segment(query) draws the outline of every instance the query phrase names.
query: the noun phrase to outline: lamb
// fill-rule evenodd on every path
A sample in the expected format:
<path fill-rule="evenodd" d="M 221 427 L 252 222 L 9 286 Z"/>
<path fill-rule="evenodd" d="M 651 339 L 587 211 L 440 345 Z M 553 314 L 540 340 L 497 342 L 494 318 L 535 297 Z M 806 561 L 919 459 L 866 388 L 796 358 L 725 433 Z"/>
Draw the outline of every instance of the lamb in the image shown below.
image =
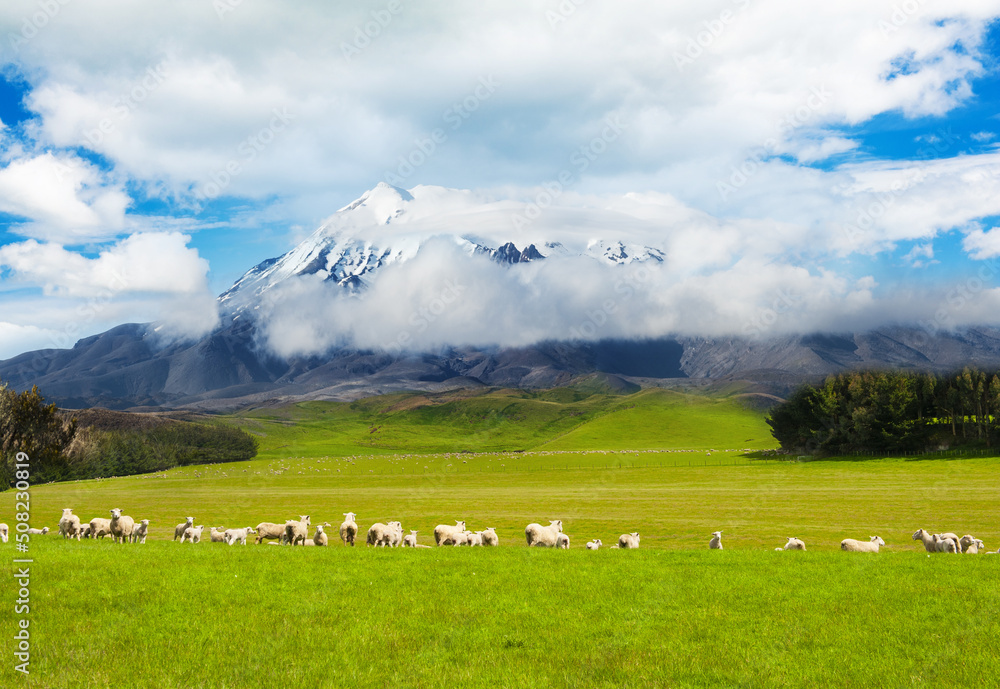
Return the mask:
<path fill-rule="evenodd" d="M 224 527 L 210 527 L 210 542 L 214 543 L 221 542 L 225 542 L 225 531 Z"/>
<path fill-rule="evenodd" d="M 961 537 L 958 542 L 962 553 L 966 552 L 969 547 L 974 546 L 977 540 L 974 536 L 967 534 Z"/>
<path fill-rule="evenodd" d="M 345 545 L 354 546 L 356 537 L 358 532 L 358 527 L 356 523 L 356 514 L 352 512 L 344 513 L 345 519 L 340 528 L 340 537 Z"/>
<path fill-rule="evenodd" d="M 494 527 L 490 527 L 481 532 L 482 542 L 482 546 L 487 546 L 494 547 L 498 546 L 499 539 Z"/>
<path fill-rule="evenodd" d="M 73 514 L 71 508 L 64 508 L 62 517 L 59 522 L 59 531 L 63 538 L 75 538 L 80 541 L 80 536 L 81 526 L 79 517 Z"/>
<path fill-rule="evenodd" d="M 869 542 L 866 542 L 848 538 L 841 541 L 841 550 L 852 552 L 868 552 L 879 553 L 879 546 L 885 546 L 885 542 L 878 536 L 872 536 Z"/>
<path fill-rule="evenodd" d="M 782 550 L 794 550 L 805 551 L 806 549 L 805 543 L 801 539 L 794 537 L 788 537 L 787 541 Z"/>
<path fill-rule="evenodd" d="M 978 539 L 973 539 L 973 543 L 970 544 L 964 552 L 966 554 L 979 554 L 981 550 L 985 550 L 984 542 Z"/>
<path fill-rule="evenodd" d="M 200 542 L 201 537 L 204 526 L 202 525 L 193 527 L 189 527 L 181 537 L 181 542 L 182 544 L 187 540 L 193 544 Z"/>
<path fill-rule="evenodd" d="M 376 523 L 369 528 L 367 533 L 366 546 L 385 547 L 389 542 L 391 537 L 390 532 L 390 527 L 382 523 Z"/>
<path fill-rule="evenodd" d="M 256 543 L 260 544 L 265 540 L 278 540 L 283 542 L 286 530 L 286 525 L 267 522 L 261 522 L 256 527 Z"/>
<path fill-rule="evenodd" d="M 93 518 L 90 523 L 90 533 L 89 537 L 93 539 L 100 539 L 111 534 L 111 530 L 110 526 L 111 520 L 104 518 Z"/>
<path fill-rule="evenodd" d="M 437 525 L 434 530 L 435 542 L 437 546 L 454 545 L 454 536 L 460 533 L 464 533 L 466 529 L 466 521 L 456 521 L 456 526 L 444 525 Z"/>
<path fill-rule="evenodd" d="M 401 544 L 403 537 L 403 530 L 400 521 L 392 521 L 387 524 L 389 531 L 389 541 L 388 545 L 391 547 L 397 547 Z"/>
<path fill-rule="evenodd" d="M 550 521 L 550 525 L 546 527 L 536 523 L 529 524 L 525 529 L 526 542 L 529 547 L 556 547 L 558 534 L 562 531 L 563 526 L 561 520 Z"/>
<path fill-rule="evenodd" d="M 299 543 L 304 544 L 308 537 L 308 528 L 310 524 L 310 519 L 309 515 L 301 515 L 299 521 L 289 520 L 285 525 L 285 536 L 284 541 L 293 546 Z"/>
<path fill-rule="evenodd" d="M 26 533 L 33 535 L 44 535 L 48 533 L 49 529 L 48 527 L 43 527 L 42 529 L 32 528 L 27 529 Z"/>
<path fill-rule="evenodd" d="M 961 549 L 957 542 L 950 538 L 944 538 L 937 534 L 933 536 L 936 552 L 955 553 L 960 553 Z"/>
<path fill-rule="evenodd" d="M 411 530 L 409 535 L 404 536 L 402 544 L 403 547 L 417 548 L 417 530 Z"/>
<path fill-rule="evenodd" d="M 618 544 L 620 549 L 635 549 L 639 547 L 640 540 L 640 536 L 638 532 L 633 532 L 629 534 L 622 534 L 619 538 Z"/>
<path fill-rule="evenodd" d="M 558 533 L 556 540 L 556 548 L 561 549 L 568 549 L 570 546 L 570 540 L 569 536 L 563 533 Z"/>
<path fill-rule="evenodd" d="M 589 550 L 598 550 L 603 544 L 600 539 L 596 539 L 591 541 L 586 544 L 586 548 Z"/>
<path fill-rule="evenodd" d="M 317 525 L 315 533 L 312 540 L 316 546 L 328 546 L 328 537 L 323 528 L 330 525 L 328 522 L 320 525 Z"/>
<path fill-rule="evenodd" d="M 480 546 L 480 548 L 483 544 L 482 537 L 482 532 L 468 533 L 467 545 L 471 547 Z"/>
<path fill-rule="evenodd" d="M 130 537 L 130 542 L 135 543 L 145 544 L 148 533 L 148 527 L 150 520 L 144 519 L 137 524 L 135 526 Z"/>
<path fill-rule="evenodd" d="M 223 535 L 224 542 L 231 546 L 238 542 L 242 545 L 246 546 L 246 541 L 248 534 L 254 534 L 255 530 L 250 526 L 237 529 L 227 529 Z"/>
<path fill-rule="evenodd" d="M 131 535 L 135 525 L 134 521 L 130 516 L 123 515 L 120 508 L 115 508 L 110 511 L 112 516 L 110 526 L 112 539 L 117 543 L 127 543 Z"/>
<path fill-rule="evenodd" d="M 187 517 L 185 522 L 176 526 L 174 538 L 175 542 L 179 538 L 183 538 L 184 534 L 188 528 L 194 527 L 194 517 Z"/>
<path fill-rule="evenodd" d="M 3 543 L 7 543 L 9 539 L 9 526 L 5 523 L 0 523 L 0 539 Z"/>
<path fill-rule="evenodd" d="M 467 546 L 471 544 L 470 539 L 472 532 L 467 530 L 462 532 L 453 534 L 450 539 L 453 546 Z"/>
<path fill-rule="evenodd" d="M 717 531 L 712 533 L 713 538 L 711 540 L 709 544 L 709 549 L 718 549 L 722 551 L 723 547 L 721 540 L 722 531 Z"/>
<path fill-rule="evenodd" d="M 921 540 L 925 548 L 926 552 L 931 553 L 937 552 L 936 545 L 932 534 L 931 534 L 922 528 L 916 531 L 912 536 L 912 540 Z"/>

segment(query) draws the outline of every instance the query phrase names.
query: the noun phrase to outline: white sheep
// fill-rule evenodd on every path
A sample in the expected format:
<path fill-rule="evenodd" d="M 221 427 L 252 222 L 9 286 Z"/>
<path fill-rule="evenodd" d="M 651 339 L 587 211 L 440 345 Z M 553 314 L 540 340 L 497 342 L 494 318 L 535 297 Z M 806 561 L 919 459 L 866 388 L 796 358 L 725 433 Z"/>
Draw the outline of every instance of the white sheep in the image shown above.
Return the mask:
<path fill-rule="evenodd" d="M 226 531 L 224 527 L 210 527 L 210 542 L 215 543 L 221 543 L 225 542 L 225 531 Z"/>
<path fill-rule="evenodd" d="M 498 535 L 496 534 L 495 527 L 489 527 L 481 532 L 482 542 L 482 546 L 494 547 L 498 546 L 499 542 Z"/>
<path fill-rule="evenodd" d="M 175 534 L 173 540 L 177 541 L 176 540 L 183 537 L 187 529 L 194 526 L 194 517 L 187 517 L 185 522 L 177 525 L 175 528 Z"/>
<path fill-rule="evenodd" d="M 0 539 L 3 543 L 7 543 L 9 539 L 9 526 L 5 523 L 0 523 Z"/>
<path fill-rule="evenodd" d="M 145 544 L 148 533 L 148 526 L 151 520 L 143 519 L 135 525 L 130 538 L 130 542 L 135 543 Z"/>
<path fill-rule="evenodd" d="M 568 549 L 570 546 L 570 540 L 569 536 L 563 533 L 559 533 L 556 538 L 556 548 L 561 549 Z"/>
<path fill-rule="evenodd" d="M 964 552 L 966 554 L 978 554 L 985 549 L 984 543 L 979 539 L 973 539 L 973 543 L 970 544 Z"/>
<path fill-rule="evenodd" d="M 392 521 L 387 524 L 389 531 L 389 539 L 388 543 L 389 547 L 399 547 L 403 538 L 403 529 L 400 521 Z"/>
<path fill-rule="evenodd" d="M 309 515 L 300 515 L 299 521 L 289 520 L 285 526 L 285 536 L 284 541 L 293 546 L 299 543 L 304 544 L 308 537 L 308 528 L 310 524 L 310 519 Z"/>
<path fill-rule="evenodd" d="M 598 550 L 603 544 L 600 539 L 596 539 L 591 541 L 586 544 L 586 548 L 589 550 Z"/>
<path fill-rule="evenodd" d="M 328 537 L 324 530 L 325 526 L 330 526 L 329 522 L 315 526 L 317 527 L 312 540 L 316 546 L 328 546 Z"/>
<path fill-rule="evenodd" d="M 922 528 L 916 531 L 912 536 L 912 540 L 921 540 L 925 548 L 926 552 L 932 553 L 937 552 L 936 544 L 932 534 Z"/>
<path fill-rule="evenodd" d="M 417 530 L 411 530 L 408 535 L 404 536 L 402 546 L 406 547 L 417 548 Z"/>
<path fill-rule="evenodd" d="M 556 547 L 558 535 L 562 531 L 563 525 L 561 520 L 550 521 L 550 525 L 544 527 L 537 523 L 529 524 L 525 529 L 525 535 L 528 547 Z"/>
<path fill-rule="evenodd" d="M 244 528 L 234 529 L 226 529 L 223 535 L 224 542 L 231 546 L 238 542 L 242 545 L 246 545 L 247 535 L 256 533 L 253 527 L 242 527 Z"/>
<path fill-rule="evenodd" d="M 794 550 L 805 551 L 806 549 L 805 543 L 801 539 L 794 537 L 788 537 L 787 541 L 782 550 Z"/>
<path fill-rule="evenodd" d="M 340 535 L 342 542 L 346 545 L 354 546 L 358 530 L 358 526 L 356 522 L 356 514 L 352 512 L 344 513 L 345 519 L 340 528 Z"/>
<path fill-rule="evenodd" d="M 969 547 L 974 546 L 977 540 L 974 536 L 966 534 L 959 539 L 958 543 L 962 553 L 966 552 Z"/>
<path fill-rule="evenodd" d="M 43 527 L 42 529 L 32 528 L 28 528 L 26 532 L 31 535 L 46 535 L 49 531 L 49 527 Z"/>
<path fill-rule="evenodd" d="M 437 546 L 454 545 L 454 536 L 465 532 L 466 528 L 466 521 L 456 521 L 456 525 L 453 526 L 444 524 L 436 526 L 434 530 L 435 542 Z"/>
<path fill-rule="evenodd" d="M 718 549 L 720 550 L 724 549 L 721 539 L 722 531 L 717 531 L 712 533 L 712 537 L 714 537 L 710 540 L 709 547 L 711 549 Z"/>
<path fill-rule="evenodd" d="M 90 523 L 90 533 L 89 538 L 96 539 L 100 539 L 111 534 L 111 530 L 110 526 L 111 520 L 104 518 L 93 518 Z"/>
<path fill-rule="evenodd" d="M 199 544 L 204 526 L 200 525 L 187 528 L 181 538 L 182 545 L 186 540 L 193 544 Z"/>
<path fill-rule="evenodd" d="M 483 546 L 482 532 L 475 532 L 469 533 L 467 543 L 470 547 Z"/>
<path fill-rule="evenodd" d="M 640 536 L 638 532 L 633 532 L 629 534 L 622 534 L 619 538 L 618 543 L 619 549 L 635 549 L 639 547 L 640 541 Z"/>
<path fill-rule="evenodd" d="M 131 535 L 135 525 L 134 521 L 131 517 L 122 514 L 121 508 L 114 508 L 110 511 L 112 516 L 110 526 L 112 539 L 117 543 L 127 543 Z"/>
<path fill-rule="evenodd" d="M 848 538 L 841 541 L 841 550 L 852 552 L 868 552 L 879 553 L 879 546 L 885 546 L 885 542 L 878 536 L 872 536 L 869 542 L 866 542 Z"/>
<path fill-rule="evenodd" d="M 81 524 L 79 517 L 73 514 L 71 508 L 64 508 L 62 517 L 59 522 L 59 531 L 63 538 L 75 538 L 80 541 Z"/>
<path fill-rule="evenodd" d="M 86 523 L 81 525 L 80 535 L 82 539 L 86 539 L 90 538 L 91 534 L 91 527 L 90 523 Z"/>
<path fill-rule="evenodd" d="M 961 553 L 961 549 L 957 542 L 950 538 L 943 538 L 940 534 L 936 534 L 933 536 L 936 552 L 953 553 Z"/>
<path fill-rule="evenodd" d="M 271 541 L 276 540 L 283 543 L 286 531 L 286 526 L 284 523 L 280 524 L 267 522 L 261 522 L 256 527 L 256 543 L 260 544 L 265 540 Z"/>

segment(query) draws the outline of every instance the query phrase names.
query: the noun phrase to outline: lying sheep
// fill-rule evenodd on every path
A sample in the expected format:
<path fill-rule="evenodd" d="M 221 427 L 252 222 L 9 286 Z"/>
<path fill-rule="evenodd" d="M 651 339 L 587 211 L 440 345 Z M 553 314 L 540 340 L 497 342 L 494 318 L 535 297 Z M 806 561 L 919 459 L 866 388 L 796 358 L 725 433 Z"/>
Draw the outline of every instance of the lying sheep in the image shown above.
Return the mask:
<path fill-rule="evenodd" d="M 976 544 L 977 539 L 973 535 L 966 534 L 959 539 L 958 544 L 962 553 L 966 552 L 968 548 Z"/>
<path fill-rule="evenodd" d="M 26 533 L 33 535 L 46 535 L 49 531 L 49 527 L 43 527 L 42 529 L 32 528 L 27 529 Z"/>
<path fill-rule="evenodd" d="M 935 534 L 933 537 L 936 552 L 953 553 L 961 553 L 961 549 L 957 542 L 950 538 L 943 538 L 940 534 Z"/>
<path fill-rule="evenodd" d="M 104 518 L 93 518 L 90 523 L 90 531 L 89 538 L 96 539 L 100 539 L 111 534 L 111 530 L 110 526 L 111 520 Z"/>
<path fill-rule="evenodd" d="M 493 547 L 498 546 L 499 540 L 494 527 L 489 527 L 481 532 L 482 542 L 482 546 Z"/>
<path fill-rule="evenodd" d="M 984 542 L 978 539 L 974 539 L 964 552 L 966 554 L 978 554 L 985 549 Z"/>
<path fill-rule="evenodd" d="M 782 550 L 792 550 L 805 551 L 806 549 L 805 543 L 799 538 L 792 537 L 788 537 L 787 541 Z"/>
<path fill-rule="evenodd" d="M 878 536 L 872 536 L 869 542 L 866 542 L 848 538 L 841 541 L 841 550 L 852 552 L 868 552 L 879 553 L 879 546 L 885 546 L 885 542 Z"/>
<path fill-rule="evenodd" d="M 135 525 L 130 537 L 130 542 L 135 543 L 145 544 L 148 531 L 148 526 L 151 520 L 144 519 Z"/>
<path fill-rule="evenodd" d="M 73 514 L 71 508 L 64 508 L 62 516 L 59 522 L 59 531 L 64 539 L 73 538 L 80 540 L 81 523 L 79 517 Z"/>
<path fill-rule="evenodd" d="M 194 526 L 194 517 L 187 517 L 185 522 L 176 526 L 175 531 L 174 540 L 176 540 L 183 537 L 187 529 Z"/>
<path fill-rule="evenodd" d="M 466 531 L 466 521 L 456 521 L 456 525 L 437 525 L 434 530 L 435 542 L 437 546 L 454 545 L 454 536 Z"/>
<path fill-rule="evenodd" d="M 201 537 L 204 526 L 202 525 L 187 528 L 181 538 L 182 545 L 186 540 L 194 544 L 200 542 Z"/>
<path fill-rule="evenodd" d="M 558 534 L 562 531 L 563 526 L 561 520 L 550 521 L 550 525 L 544 527 L 536 523 L 529 524 L 525 529 L 525 535 L 528 547 L 557 547 Z"/>
<path fill-rule="evenodd" d="M 717 531 L 712 533 L 712 538 L 709 544 L 709 549 L 718 549 L 723 550 L 723 545 L 721 539 L 722 531 Z"/>
<path fill-rule="evenodd" d="M 135 525 L 134 519 L 126 515 L 123 515 L 120 508 L 113 508 L 111 511 L 111 521 L 110 525 L 112 539 L 117 543 L 128 543 Z"/>
<path fill-rule="evenodd" d="M 9 539 L 9 526 L 5 523 L 0 523 L 0 539 L 3 543 L 7 543 Z"/>
<path fill-rule="evenodd" d="M 411 530 L 409 535 L 404 536 L 402 546 L 407 547 L 416 548 L 417 544 L 417 530 Z"/>
<path fill-rule="evenodd" d="M 256 543 L 260 544 L 265 540 L 277 540 L 283 543 L 286 531 L 286 525 L 267 522 L 261 522 L 256 527 Z"/>
<path fill-rule="evenodd" d="M 223 535 L 224 542 L 231 546 L 238 542 L 242 545 L 246 545 L 247 535 L 256 533 L 253 528 L 249 526 L 237 529 L 227 529 Z"/>
<path fill-rule="evenodd" d="M 298 521 L 291 520 L 285 523 L 285 534 L 284 541 L 293 546 L 297 544 L 303 544 L 308 538 L 308 528 L 310 524 L 310 519 L 309 515 L 301 515 Z"/>
<path fill-rule="evenodd" d="M 210 543 L 216 543 L 225 542 L 225 531 L 224 527 L 210 527 Z"/>
<path fill-rule="evenodd" d="M 346 545 L 354 546 L 358 531 L 358 527 L 356 523 L 356 514 L 352 512 L 344 513 L 345 519 L 340 528 L 340 535 L 342 542 Z"/>
<path fill-rule="evenodd" d="M 316 530 L 312 540 L 316 546 L 328 546 L 328 537 L 324 530 L 324 526 L 330 526 L 330 523 L 325 523 L 316 526 Z"/>
<path fill-rule="evenodd" d="M 618 545 L 620 549 L 635 549 L 639 547 L 640 540 L 640 536 L 638 532 L 633 532 L 629 534 L 622 534 L 619 538 Z"/>

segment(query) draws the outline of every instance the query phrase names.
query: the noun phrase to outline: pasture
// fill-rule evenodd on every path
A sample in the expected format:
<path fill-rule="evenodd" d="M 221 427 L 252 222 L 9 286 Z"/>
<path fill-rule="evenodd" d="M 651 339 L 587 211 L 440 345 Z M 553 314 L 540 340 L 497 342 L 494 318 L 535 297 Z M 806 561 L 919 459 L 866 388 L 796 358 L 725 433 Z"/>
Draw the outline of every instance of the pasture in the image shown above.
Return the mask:
<path fill-rule="evenodd" d="M 566 405 L 586 404 L 588 399 L 540 403 L 548 421 L 522 409 L 522 433 L 503 448 L 504 427 L 519 422 L 480 410 L 466 443 L 480 452 L 439 452 L 450 436 L 459 437 L 461 406 L 419 405 L 443 417 L 420 433 L 410 408 L 382 414 L 384 439 L 367 449 L 359 441 L 371 425 L 370 408 L 313 404 L 232 416 L 223 422 L 256 424 L 262 440 L 261 459 L 235 464 L 189 467 L 143 476 L 39 486 L 31 490 L 32 525 L 55 527 L 63 506 L 87 520 L 118 506 L 136 519 L 151 519 L 147 545 L 63 541 L 56 533 L 31 541 L 32 665 L 26 687 L 549 687 L 1000 686 L 992 665 L 1000 654 L 1000 556 L 927 555 L 911 535 L 917 528 L 975 534 L 994 552 L 1000 545 L 1000 466 L 994 458 L 792 462 L 759 459 L 744 450 L 769 447 L 760 416 L 728 401 L 648 394 L 603 400 L 591 417 L 565 416 Z M 500 548 L 354 549 L 341 546 L 335 530 L 345 511 L 356 511 L 362 532 L 375 521 L 398 520 L 428 545 L 435 525 L 465 518 L 471 529 L 497 527 Z M 330 549 L 209 544 L 172 543 L 173 527 L 191 514 L 199 525 L 237 527 L 300 516 L 332 524 Z M 524 525 L 561 518 L 573 547 L 563 551 L 525 548 Z M 879 534 L 888 544 L 878 555 L 839 552 L 840 539 Z M 585 551 L 584 542 L 600 537 L 608 547 L 631 530 L 642 533 L 641 549 Z M 389 447 L 388 434 L 415 433 L 408 443 L 439 450 L 426 454 Z M 668 433 L 670 405 L 690 407 L 683 432 Z M 790 535 L 805 539 L 809 552 L 773 552 Z M 12 629 L 13 588 L 3 587 L 5 628 Z M 722 529 L 725 551 L 707 551 L 710 532 Z M 13 513 L 13 492 L 0 493 L 2 515 Z M 624 449 L 625 428 L 642 442 Z M 658 425 L 642 438 L 641 418 Z M 322 413 L 340 419 L 324 427 Z M 0 674 L 11 679 L 13 661 Z M 9 543 L 0 552 L 16 557 Z"/>

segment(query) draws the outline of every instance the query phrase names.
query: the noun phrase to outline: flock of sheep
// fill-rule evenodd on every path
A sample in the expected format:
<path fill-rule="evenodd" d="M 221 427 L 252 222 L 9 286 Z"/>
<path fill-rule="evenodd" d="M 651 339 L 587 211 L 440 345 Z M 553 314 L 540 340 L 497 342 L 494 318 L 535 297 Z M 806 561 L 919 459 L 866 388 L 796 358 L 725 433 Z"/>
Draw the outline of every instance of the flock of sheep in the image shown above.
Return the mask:
<path fill-rule="evenodd" d="M 246 545 L 248 536 L 254 535 L 257 545 L 267 541 L 271 545 L 327 546 L 329 542 L 324 528 L 332 525 L 328 522 L 316 525 L 313 535 L 309 538 L 310 515 L 301 515 L 299 520 L 289 520 L 283 523 L 262 522 L 255 527 L 230 528 L 210 527 L 210 542 Z M 65 508 L 59 523 L 59 532 L 65 538 L 80 540 L 85 538 L 100 539 L 108 535 L 117 543 L 145 543 L 150 522 L 147 518 L 137 521 L 117 508 L 111 509 L 111 519 L 95 518 L 84 524 L 71 508 Z M 499 538 L 494 527 L 476 531 L 467 530 L 465 521 L 456 521 L 455 525 L 438 525 L 433 532 L 436 546 L 499 546 Z M 953 533 L 932 534 L 921 528 L 913 534 L 912 540 L 921 540 L 927 552 L 975 554 L 986 551 L 983 541 L 970 535 L 960 537 Z M 429 548 L 416 542 L 418 531 L 412 530 L 405 536 L 400 521 L 373 524 L 368 530 L 366 540 L 367 546 Z M 562 520 L 553 520 L 547 527 L 533 522 L 524 529 L 527 546 L 566 549 L 570 548 L 570 537 L 564 533 Z M 187 517 L 186 521 L 177 525 L 174 531 L 174 541 L 197 543 L 201 541 L 204 525 L 195 526 L 193 517 Z M 878 536 L 873 536 L 867 541 L 845 538 L 839 547 L 844 551 L 877 553 L 886 542 Z M 349 512 L 340 526 L 339 535 L 345 545 L 354 546 L 359 531 L 355 513 Z M 633 532 L 621 535 L 613 548 L 634 549 L 640 546 L 640 533 Z M 806 550 L 805 542 L 790 536 L 784 546 L 774 550 Z M 715 531 L 709 543 L 709 549 L 723 549 L 722 531 Z M 8 524 L 0 524 L 0 541 L 7 543 L 9 531 Z M 599 538 L 586 543 L 587 550 L 597 550 L 604 545 Z M 27 534 L 47 535 L 49 528 L 27 528 Z"/>

